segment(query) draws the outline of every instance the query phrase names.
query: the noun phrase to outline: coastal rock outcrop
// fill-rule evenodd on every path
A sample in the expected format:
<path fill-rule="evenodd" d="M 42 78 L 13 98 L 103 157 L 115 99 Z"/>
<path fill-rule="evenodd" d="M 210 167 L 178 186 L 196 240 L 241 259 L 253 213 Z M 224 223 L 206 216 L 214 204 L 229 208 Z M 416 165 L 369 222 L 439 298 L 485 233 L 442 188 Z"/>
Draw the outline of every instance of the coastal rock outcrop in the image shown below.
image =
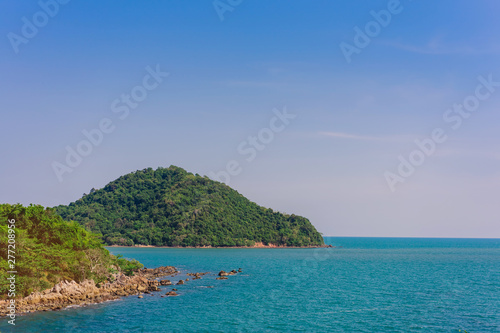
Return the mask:
<path fill-rule="evenodd" d="M 134 295 L 142 293 L 148 293 L 152 291 L 159 291 L 161 282 L 155 279 L 164 276 L 179 273 L 173 266 L 164 266 L 153 269 L 146 269 L 138 270 L 134 276 L 127 276 L 121 272 L 111 275 L 109 280 L 103 283 L 98 287 L 93 280 L 87 279 L 79 283 L 72 281 L 63 280 L 51 288 L 40 292 L 35 292 L 24 298 L 16 300 L 16 313 L 22 313 L 38 311 L 57 310 L 70 306 L 93 304 L 116 299 L 123 296 Z M 7 299 L 0 301 L 0 315 L 7 315 Z M 139 295 L 140 298 L 144 297 Z"/>

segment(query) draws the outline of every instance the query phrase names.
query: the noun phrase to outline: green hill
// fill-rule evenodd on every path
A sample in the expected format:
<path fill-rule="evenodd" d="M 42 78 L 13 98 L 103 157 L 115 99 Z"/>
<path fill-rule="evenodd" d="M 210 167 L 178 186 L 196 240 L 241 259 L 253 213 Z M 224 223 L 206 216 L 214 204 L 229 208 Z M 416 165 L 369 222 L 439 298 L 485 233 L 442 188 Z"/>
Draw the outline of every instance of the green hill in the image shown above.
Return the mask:
<path fill-rule="evenodd" d="M 18 205 L 0 204 L 0 280 L 7 282 L 7 277 L 11 276 L 10 271 L 16 271 L 16 280 L 15 297 L 27 296 L 32 292 L 40 291 L 49 288 L 63 280 L 82 282 L 85 279 L 93 279 L 97 283 L 107 280 L 111 273 L 122 270 L 127 274 L 132 274 L 133 270 L 143 266 L 136 261 L 130 261 L 112 256 L 103 246 L 99 236 L 91 233 L 75 222 L 66 222 L 52 210 L 36 205 L 25 207 Z M 6 298 L 9 290 L 9 283 L 2 283 L 0 287 L 0 299 Z"/>
<path fill-rule="evenodd" d="M 201 176 L 192 174 L 179 167 L 172 166 L 155 170 L 150 168 L 125 175 L 110 183 L 100 190 L 92 190 L 80 199 L 68 205 L 55 207 L 56 211 L 65 219 L 77 221 L 91 231 L 102 234 L 105 244 L 131 245 L 135 244 L 165 246 L 252 246 L 256 242 L 267 244 L 294 246 L 303 246 L 324 245 L 323 238 L 306 218 L 294 215 L 286 215 L 257 205 L 226 185 Z"/>

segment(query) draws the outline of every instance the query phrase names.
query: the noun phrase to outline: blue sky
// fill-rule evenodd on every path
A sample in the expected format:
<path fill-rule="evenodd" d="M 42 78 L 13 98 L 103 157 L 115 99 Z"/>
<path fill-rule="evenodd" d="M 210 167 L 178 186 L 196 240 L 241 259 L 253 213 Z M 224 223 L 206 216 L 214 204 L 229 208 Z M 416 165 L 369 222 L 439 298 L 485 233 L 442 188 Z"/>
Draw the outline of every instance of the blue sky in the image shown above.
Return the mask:
<path fill-rule="evenodd" d="M 461 123 L 455 131 L 443 117 L 447 110 L 473 96 L 482 78 L 500 82 L 500 41 L 498 37 L 500 4 L 496 1 L 364 1 L 220 1 L 227 9 L 220 18 L 213 1 L 69 1 L 65 4 L 44 0 L 4 3 L 0 16 L 0 90 L 2 118 L 0 180 L 0 202 L 51 205 L 68 203 L 126 173 L 148 167 L 176 165 L 205 176 L 225 170 L 228 161 L 237 161 L 240 173 L 231 177 L 228 184 L 255 202 L 280 211 L 305 215 L 324 235 L 353 236 L 500 237 L 499 208 L 500 180 L 499 123 L 500 87 L 495 87 Z M 86 138 L 81 131 L 95 129 L 103 119 L 110 119 L 114 128 L 60 181 L 53 169 L 54 162 L 65 164 L 67 146 L 75 149 Z M 148 68 L 170 73 L 122 120 L 112 107 L 114 101 L 142 86 Z M 406 159 L 418 148 L 414 141 L 430 139 L 435 128 L 441 128 L 447 136 L 407 178 L 398 174 L 399 155 Z M 374 18 L 371 12 L 387 11 L 393 5 L 399 9 L 383 27 L 379 22 L 368 43 L 347 61 L 340 47 L 343 42 L 355 46 L 356 26 L 364 33 Z M 239 146 L 251 147 L 248 139 L 266 131 L 275 116 L 284 110 L 295 117 L 258 151 L 252 161 L 238 151 Z M 404 179 L 391 189 L 386 176 L 388 172 Z M 36 33 L 23 26 L 39 22 Z M 41 12 L 45 6 L 53 17 Z"/>

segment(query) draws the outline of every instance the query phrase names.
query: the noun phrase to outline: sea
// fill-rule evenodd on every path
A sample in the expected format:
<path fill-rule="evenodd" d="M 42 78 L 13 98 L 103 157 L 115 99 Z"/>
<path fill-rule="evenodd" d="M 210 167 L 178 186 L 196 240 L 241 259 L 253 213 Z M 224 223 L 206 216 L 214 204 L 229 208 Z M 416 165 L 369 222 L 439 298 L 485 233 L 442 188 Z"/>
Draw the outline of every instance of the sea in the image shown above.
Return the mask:
<path fill-rule="evenodd" d="M 189 280 L 185 285 L 162 287 L 163 291 L 142 297 L 132 296 L 96 305 L 17 316 L 15 328 L 4 319 L 0 320 L 0 332 L 236 332 L 500 332 L 500 239 L 377 238 L 326 237 L 325 242 L 333 248 L 309 249 L 264 248 L 248 249 L 239 248 L 219 249 L 139 248 L 109 247 L 111 253 L 138 260 L 149 268 L 172 264 L 181 271 L 180 275 L 168 278 L 173 282 L 187 277 L 186 273 L 211 272 L 198 280 Z M 243 271 L 224 280 L 215 280 L 220 270 L 228 271 L 239 268 Z M 176 297 L 160 297 L 173 288 L 178 289 Z"/>

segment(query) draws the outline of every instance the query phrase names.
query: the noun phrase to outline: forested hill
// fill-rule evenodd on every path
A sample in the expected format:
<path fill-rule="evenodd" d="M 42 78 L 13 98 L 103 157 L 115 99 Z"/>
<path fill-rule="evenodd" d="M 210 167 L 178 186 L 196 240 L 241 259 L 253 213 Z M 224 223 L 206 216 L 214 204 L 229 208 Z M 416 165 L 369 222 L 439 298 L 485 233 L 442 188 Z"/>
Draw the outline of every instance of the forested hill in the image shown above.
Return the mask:
<path fill-rule="evenodd" d="M 194 175 L 179 167 L 171 166 L 168 168 L 146 169 L 125 175 L 110 183 L 100 190 L 92 190 L 77 201 L 68 205 L 55 207 L 56 211 L 65 219 L 77 221 L 91 231 L 102 234 L 106 244 L 129 245 L 137 244 L 163 246 L 252 246 L 256 242 L 267 244 L 294 246 L 324 245 L 322 236 L 306 218 L 294 215 L 286 215 L 257 205 L 226 185 L 198 175 Z"/>

